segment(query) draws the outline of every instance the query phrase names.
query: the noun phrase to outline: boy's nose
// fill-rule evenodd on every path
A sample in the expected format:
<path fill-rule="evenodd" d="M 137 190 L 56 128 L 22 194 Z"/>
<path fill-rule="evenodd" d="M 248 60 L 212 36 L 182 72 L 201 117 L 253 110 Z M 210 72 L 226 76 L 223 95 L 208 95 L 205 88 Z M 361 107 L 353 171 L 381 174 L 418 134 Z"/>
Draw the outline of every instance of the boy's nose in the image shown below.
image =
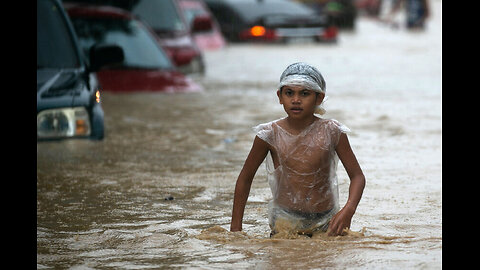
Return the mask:
<path fill-rule="evenodd" d="M 292 98 L 292 100 L 291 100 L 293 104 L 297 104 L 301 102 L 301 100 L 299 96 L 298 95 L 294 95 Z"/>

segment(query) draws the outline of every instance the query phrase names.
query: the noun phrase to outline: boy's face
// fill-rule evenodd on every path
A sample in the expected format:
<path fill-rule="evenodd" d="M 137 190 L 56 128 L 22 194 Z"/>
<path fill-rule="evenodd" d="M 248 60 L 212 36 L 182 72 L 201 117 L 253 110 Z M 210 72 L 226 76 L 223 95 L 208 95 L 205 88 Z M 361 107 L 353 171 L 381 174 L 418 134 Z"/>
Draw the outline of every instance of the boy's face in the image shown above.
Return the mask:
<path fill-rule="evenodd" d="M 325 96 L 325 94 L 309 90 L 302 86 L 291 85 L 287 85 L 282 87 L 282 89 L 277 91 L 277 96 L 279 97 L 279 101 L 283 106 L 286 112 L 290 117 L 301 118 L 307 116 L 313 115 L 315 111 L 315 107 L 321 104 Z"/>

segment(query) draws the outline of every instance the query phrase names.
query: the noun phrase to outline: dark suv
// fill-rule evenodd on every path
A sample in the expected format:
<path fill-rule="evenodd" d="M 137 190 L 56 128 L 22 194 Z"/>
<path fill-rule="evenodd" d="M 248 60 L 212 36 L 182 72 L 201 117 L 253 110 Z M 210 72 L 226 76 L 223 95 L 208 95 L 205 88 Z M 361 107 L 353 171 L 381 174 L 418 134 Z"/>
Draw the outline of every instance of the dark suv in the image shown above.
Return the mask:
<path fill-rule="evenodd" d="M 69 19 L 61 3 L 57 0 L 37 0 L 37 131 L 37 140 L 69 138 L 78 137 L 97 139 L 104 139 L 104 113 L 100 101 L 100 91 L 94 71 L 105 64 L 123 61 L 123 50 L 116 46 L 92 46 L 90 53 L 90 66 L 87 66 L 84 56 L 78 45 L 76 35 Z"/>
<path fill-rule="evenodd" d="M 326 14 L 318 14 L 312 9 L 302 4 L 293 1 L 283 0 L 204 0 L 216 18 L 221 28 L 221 30 L 225 38 L 232 42 L 249 42 L 253 41 L 268 42 L 287 42 L 310 41 L 334 43 L 337 41 L 337 27 L 331 24 Z"/>

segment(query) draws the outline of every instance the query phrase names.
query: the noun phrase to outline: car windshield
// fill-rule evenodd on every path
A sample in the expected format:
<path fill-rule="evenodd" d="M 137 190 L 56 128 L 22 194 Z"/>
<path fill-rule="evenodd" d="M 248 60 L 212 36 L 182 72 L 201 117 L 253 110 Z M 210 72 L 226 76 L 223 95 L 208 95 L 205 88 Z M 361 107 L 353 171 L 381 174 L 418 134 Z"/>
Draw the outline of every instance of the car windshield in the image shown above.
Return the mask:
<path fill-rule="evenodd" d="M 70 33 L 65 19 L 62 13 L 53 1 L 37 1 L 37 68 L 74 68 L 80 66 L 79 58 L 76 49 L 75 44 Z"/>
<path fill-rule="evenodd" d="M 174 3 L 170 0 L 159 0 L 155 1 L 149 0 L 141 0 L 134 4 L 132 9 L 132 13 L 138 16 L 143 20 L 149 24 L 156 31 L 163 31 L 167 32 L 178 31 L 183 31 L 187 29 L 179 14 Z"/>
<path fill-rule="evenodd" d="M 270 0 L 270 1 L 265 0 L 263 1 L 252 0 L 248 1 L 232 1 L 231 3 L 234 9 L 238 11 L 240 16 L 247 22 L 252 22 L 269 15 L 291 15 L 310 16 L 314 16 L 314 12 L 308 8 L 300 4 L 289 1 L 281 0 L 274 1 Z"/>
<path fill-rule="evenodd" d="M 147 30 L 141 23 L 135 20 L 131 20 L 104 18 L 88 18 L 72 17 L 71 19 L 76 30 L 80 45 L 88 57 L 90 47 L 95 44 L 114 44 L 120 46 L 124 52 L 124 61 L 122 67 L 144 68 L 157 69 L 170 69 L 173 67 L 167 56 Z"/>

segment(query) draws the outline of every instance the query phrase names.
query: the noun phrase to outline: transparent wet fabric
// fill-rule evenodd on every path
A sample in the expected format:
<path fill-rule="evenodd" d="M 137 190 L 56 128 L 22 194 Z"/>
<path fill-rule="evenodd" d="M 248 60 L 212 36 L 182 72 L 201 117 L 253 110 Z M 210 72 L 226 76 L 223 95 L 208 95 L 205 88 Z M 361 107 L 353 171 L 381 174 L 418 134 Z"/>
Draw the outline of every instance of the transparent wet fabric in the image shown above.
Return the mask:
<path fill-rule="evenodd" d="M 272 231 L 272 235 L 281 232 L 287 232 L 287 234 L 312 234 L 318 231 L 325 232 L 328 228 L 329 222 L 338 209 L 334 208 L 320 213 L 305 213 L 289 210 L 277 205 L 272 199 L 268 205 L 268 211 L 269 225 Z"/>
<path fill-rule="evenodd" d="M 311 77 L 310 76 L 293 74 L 287 77 L 284 77 L 280 82 L 278 88 L 280 88 L 286 85 L 298 85 L 303 86 L 308 89 L 319 93 L 325 93 L 325 89 L 324 91 L 317 82 Z"/>
<path fill-rule="evenodd" d="M 324 228 L 334 214 L 339 210 L 337 177 L 336 172 L 338 161 L 338 157 L 335 150 L 339 140 L 340 134 L 350 132 L 350 129 L 336 120 L 316 118 L 314 122 L 297 135 L 289 133 L 278 124 L 281 119 L 259 125 L 253 128 L 259 138 L 268 143 L 272 148 L 265 161 L 268 181 L 272 194 L 272 200 L 269 204 L 269 221 L 270 227 L 274 232 L 279 219 L 286 221 L 290 224 L 291 230 L 304 231 L 313 231 Z"/>
<path fill-rule="evenodd" d="M 327 92 L 326 91 L 326 84 L 324 79 L 320 72 L 314 67 L 306 63 L 302 62 L 297 62 L 299 63 L 294 63 L 288 66 L 280 76 L 280 81 L 279 88 L 285 85 L 292 84 L 303 84 L 310 87 L 311 90 L 323 93 Z"/>

